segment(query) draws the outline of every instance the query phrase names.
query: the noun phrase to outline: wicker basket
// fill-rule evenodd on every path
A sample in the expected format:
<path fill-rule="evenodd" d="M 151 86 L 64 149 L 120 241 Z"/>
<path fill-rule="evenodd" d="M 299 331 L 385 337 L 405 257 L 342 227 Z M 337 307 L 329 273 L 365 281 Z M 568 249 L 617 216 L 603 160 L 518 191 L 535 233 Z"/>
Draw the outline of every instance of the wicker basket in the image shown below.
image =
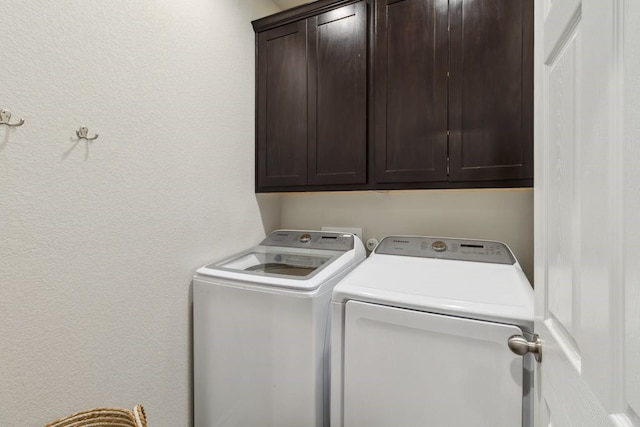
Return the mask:
<path fill-rule="evenodd" d="M 117 408 L 97 408 L 76 413 L 45 425 L 44 427 L 147 427 L 146 417 L 142 405 L 136 405 L 133 410 Z"/>

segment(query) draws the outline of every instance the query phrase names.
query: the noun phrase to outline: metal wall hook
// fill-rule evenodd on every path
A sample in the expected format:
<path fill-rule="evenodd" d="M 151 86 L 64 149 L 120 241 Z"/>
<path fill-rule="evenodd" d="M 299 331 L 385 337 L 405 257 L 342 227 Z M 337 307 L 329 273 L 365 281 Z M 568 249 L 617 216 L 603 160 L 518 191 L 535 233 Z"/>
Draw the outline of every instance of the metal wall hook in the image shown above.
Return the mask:
<path fill-rule="evenodd" d="M 92 137 L 88 137 L 88 128 L 83 126 L 76 130 L 76 134 L 80 139 L 93 140 L 97 139 L 99 135 L 97 133 L 96 135 Z"/>
<path fill-rule="evenodd" d="M 11 113 L 10 111 L 4 109 L 0 111 L 0 125 L 5 125 L 13 127 L 21 126 L 23 125 L 25 121 L 21 118 L 19 122 L 17 123 L 10 123 Z"/>

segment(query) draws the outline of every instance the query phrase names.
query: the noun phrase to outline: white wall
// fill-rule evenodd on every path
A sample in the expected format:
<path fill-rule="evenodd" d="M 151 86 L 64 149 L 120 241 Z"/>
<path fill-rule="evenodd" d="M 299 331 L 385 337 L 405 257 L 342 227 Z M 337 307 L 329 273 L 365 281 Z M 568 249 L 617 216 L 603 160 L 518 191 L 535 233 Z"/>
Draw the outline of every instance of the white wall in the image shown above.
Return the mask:
<path fill-rule="evenodd" d="M 503 241 L 513 250 L 528 278 L 533 284 L 533 189 L 509 189 L 505 190 L 428 190 L 418 191 L 305 193 L 282 195 L 282 228 L 293 228 L 314 229 L 325 226 L 363 227 L 363 240 L 373 237 L 378 239 L 390 234 L 398 234 L 461 237 Z"/>
<path fill-rule="evenodd" d="M 193 270 L 206 262 L 256 243 L 280 222 L 278 196 L 254 196 L 254 35 L 249 21 L 276 11 L 270 0 L 195 0 L 83 1 L 4 0 L 0 17 L 3 44 L 0 50 L 0 109 L 10 109 L 14 120 L 25 117 L 25 126 L 12 129 L 0 125 L 0 426 L 38 426 L 66 414 L 91 407 L 145 405 L 151 426 L 187 426 L 191 417 L 190 283 Z M 100 137 L 95 142 L 76 141 L 75 130 L 83 124 Z"/>

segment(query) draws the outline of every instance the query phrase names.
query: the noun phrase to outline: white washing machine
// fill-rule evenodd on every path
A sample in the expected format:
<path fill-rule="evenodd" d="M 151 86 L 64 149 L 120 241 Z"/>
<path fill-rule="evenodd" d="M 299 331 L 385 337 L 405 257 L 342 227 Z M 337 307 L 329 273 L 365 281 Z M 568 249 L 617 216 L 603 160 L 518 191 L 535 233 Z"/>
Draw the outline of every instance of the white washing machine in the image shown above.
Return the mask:
<path fill-rule="evenodd" d="M 223 260 L 198 269 L 193 281 L 194 357 L 194 419 L 196 427 L 230 426 L 237 427 L 267 426 L 292 427 L 329 425 L 329 378 L 330 310 L 331 293 L 336 283 L 365 258 L 365 250 L 359 238 L 346 233 L 280 230 L 270 234 L 259 245 Z"/>
<path fill-rule="evenodd" d="M 533 290 L 509 248 L 499 242 L 425 237 L 390 236 L 383 239 L 372 255 L 335 287 L 332 304 L 332 330 L 331 427 L 420 426 L 445 427 L 511 427 L 532 425 L 532 356 L 518 357 L 509 350 L 507 340 L 515 334 L 531 339 L 533 330 Z"/>

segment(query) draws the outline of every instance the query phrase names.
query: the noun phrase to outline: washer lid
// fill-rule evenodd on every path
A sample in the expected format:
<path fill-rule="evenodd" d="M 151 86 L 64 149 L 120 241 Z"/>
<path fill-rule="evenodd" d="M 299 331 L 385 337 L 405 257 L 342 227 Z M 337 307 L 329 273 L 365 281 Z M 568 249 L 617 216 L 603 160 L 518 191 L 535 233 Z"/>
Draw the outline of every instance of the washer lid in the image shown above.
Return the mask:
<path fill-rule="evenodd" d="M 422 311 L 517 325 L 528 331 L 533 331 L 533 290 L 517 262 L 512 263 L 502 263 L 467 261 L 410 255 L 392 255 L 380 253 L 376 250 L 371 256 L 335 287 L 332 300 L 339 302 L 354 300 Z M 416 237 L 393 238 L 398 240 L 411 241 L 410 245 L 414 245 Z"/>
<path fill-rule="evenodd" d="M 272 233 L 259 245 L 217 262 L 204 266 L 197 270 L 197 275 L 243 282 L 252 285 L 305 290 L 313 290 L 336 274 L 361 262 L 364 258 L 364 249 L 361 242 L 354 235 L 343 233 L 281 230 Z"/>
<path fill-rule="evenodd" d="M 222 270 L 232 272 L 241 272 L 245 274 L 262 276 L 269 275 L 282 276 L 289 279 L 307 279 L 316 274 L 343 253 L 336 251 L 316 250 L 312 252 L 308 250 L 299 250 L 287 248 L 258 246 L 232 257 L 206 266 L 205 268 Z"/>

